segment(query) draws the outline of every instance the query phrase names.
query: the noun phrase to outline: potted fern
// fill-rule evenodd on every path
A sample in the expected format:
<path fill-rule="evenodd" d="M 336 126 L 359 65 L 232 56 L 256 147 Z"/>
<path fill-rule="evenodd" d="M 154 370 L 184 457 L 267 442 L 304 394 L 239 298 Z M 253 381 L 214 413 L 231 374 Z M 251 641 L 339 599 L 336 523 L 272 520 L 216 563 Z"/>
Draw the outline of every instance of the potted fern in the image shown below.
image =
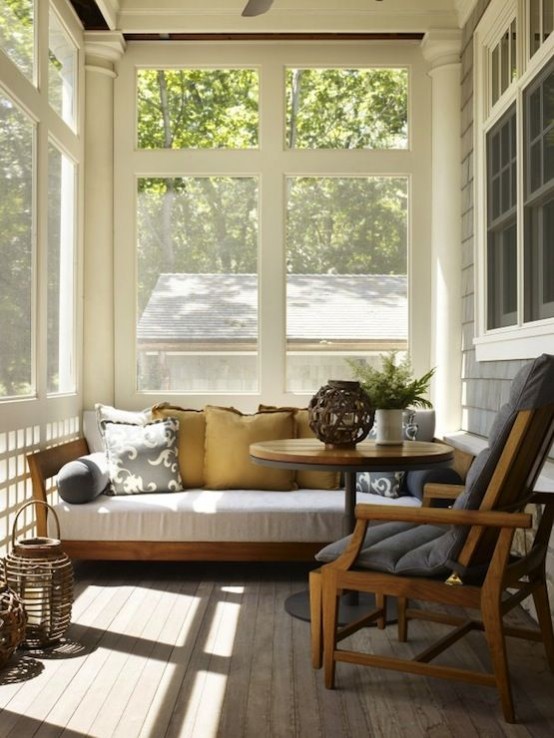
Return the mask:
<path fill-rule="evenodd" d="M 376 432 L 376 443 L 384 445 L 398 445 L 403 442 L 402 427 L 402 412 L 409 407 L 420 407 L 429 408 L 433 406 L 426 396 L 435 368 L 418 378 L 413 377 L 411 362 L 408 356 L 398 361 L 396 351 L 381 355 L 381 369 L 376 369 L 362 360 L 346 360 L 366 393 L 375 412 Z"/>

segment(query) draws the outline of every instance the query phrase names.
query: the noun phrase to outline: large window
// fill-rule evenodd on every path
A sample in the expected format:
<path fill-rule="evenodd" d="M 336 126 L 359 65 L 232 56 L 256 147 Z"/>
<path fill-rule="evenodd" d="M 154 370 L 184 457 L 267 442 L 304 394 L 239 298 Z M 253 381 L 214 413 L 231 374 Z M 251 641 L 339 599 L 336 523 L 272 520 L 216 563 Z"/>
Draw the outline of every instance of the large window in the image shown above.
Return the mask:
<path fill-rule="evenodd" d="M 377 361 L 382 351 L 409 349 L 411 326 L 427 324 L 430 308 L 428 212 L 428 105 L 410 105 L 411 94 L 425 101 L 431 88 L 417 47 L 251 44 L 192 46 L 140 44 L 129 48 L 119 67 L 116 83 L 116 218 L 117 402 L 138 404 L 169 393 L 189 395 L 182 401 L 190 406 L 248 395 L 252 409 L 256 402 L 306 402 L 294 395 L 310 395 L 330 378 L 349 378 L 348 356 Z M 415 234 L 419 256 L 415 264 L 421 293 L 410 312 L 410 250 Z M 427 365 L 427 337 L 415 345 L 416 363 Z"/>
<path fill-rule="evenodd" d="M 477 59 L 476 122 L 483 134 L 477 138 L 476 192 L 478 261 L 479 274 L 477 355 L 479 359 L 524 358 L 544 350 L 544 335 L 551 330 L 554 316 L 554 113 L 554 65 L 551 60 L 554 45 L 550 27 L 553 3 L 544 2 L 530 3 L 529 13 L 517 14 L 522 5 L 498 0 L 490 5 L 476 36 Z"/>

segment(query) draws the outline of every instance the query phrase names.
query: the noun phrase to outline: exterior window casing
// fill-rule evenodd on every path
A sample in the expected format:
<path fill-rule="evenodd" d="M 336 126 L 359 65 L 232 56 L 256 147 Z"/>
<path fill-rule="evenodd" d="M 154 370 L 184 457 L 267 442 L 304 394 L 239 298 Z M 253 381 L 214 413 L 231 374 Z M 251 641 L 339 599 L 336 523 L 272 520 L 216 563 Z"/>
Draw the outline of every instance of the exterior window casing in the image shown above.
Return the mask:
<path fill-rule="evenodd" d="M 474 340 L 477 360 L 501 360 L 523 358 L 554 350 L 554 259 L 552 245 L 554 238 L 554 109 L 551 102 L 554 82 L 552 58 L 554 47 L 554 35 L 545 31 L 540 38 L 541 43 L 534 46 L 530 40 L 538 38 L 532 31 L 533 16 L 528 3 L 517 3 L 512 0 L 492 0 L 475 33 L 474 96 L 475 192 L 476 335 Z M 549 16 L 547 12 L 542 27 L 547 28 Z"/>

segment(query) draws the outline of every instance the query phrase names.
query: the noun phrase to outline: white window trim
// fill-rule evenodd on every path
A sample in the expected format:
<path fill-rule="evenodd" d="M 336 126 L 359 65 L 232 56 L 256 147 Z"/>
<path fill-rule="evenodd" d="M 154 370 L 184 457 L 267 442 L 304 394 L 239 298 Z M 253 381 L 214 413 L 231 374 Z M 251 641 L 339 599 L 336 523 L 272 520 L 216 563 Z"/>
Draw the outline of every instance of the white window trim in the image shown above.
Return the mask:
<path fill-rule="evenodd" d="M 84 153 L 83 135 L 72 130 L 50 107 L 48 100 L 48 80 L 49 13 L 54 11 L 77 48 L 76 93 L 76 121 L 81 121 L 84 98 L 84 67 L 82 26 L 72 6 L 65 0 L 35 1 L 35 3 L 36 45 L 35 81 L 27 79 L 6 55 L 0 52 L 0 87 L 28 116 L 35 126 L 34 221 L 35 244 L 33 258 L 33 286 L 32 307 L 34 320 L 32 337 L 34 394 L 28 396 L 0 398 L 0 432 L 10 431 L 16 428 L 34 428 L 33 442 L 44 442 L 59 435 L 54 426 L 59 422 L 72 434 L 78 430 L 81 407 L 81 379 L 82 309 L 80 297 L 83 290 L 82 259 L 83 189 L 82 164 Z M 48 203 L 48 178 L 47 155 L 50 141 L 76 164 L 75 215 L 75 276 L 75 322 L 73 354 L 75 358 L 75 390 L 67 393 L 47 394 L 46 365 L 47 356 L 46 275 Z M 40 425 L 45 431 L 37 432 Z"/>
<path fill-rule="evenodd" d="M 529 55 L 529 4 L 520 0 L 494 0 L 489 5 L 474 35 L 475 62 L 474 67 L 474 168 L 475 196 L 474 220 L 475 306 L 476 335 L 473 341 L 478 361 L 487 361 L 531 358 L 545 352 L 554 353 L 554 318 L 524 323 L 523 319 L 524 299 L 523 246 L 524 229 L 523 206 L 523 175 L 521 171 L 524 143 L 522 134 L 523 106 L 523 91 L 554 52 L 554 33 L 546 40 L 530 60 Z M 517 158 L 519 166 L 517 177 L 518 299 L 517 323 L 512 326 L 490 330 L 486 328 L 487 309 L 486 250 L 487 217 L 486 198 L 487 171 L 485 154 L 487 133 L 516 100 L 517 130 Z M 514 14 L 517 13 L 517 43 L 518 79 L 510 85 L 491 110 L 487 109 L 490 94 L 489 70 L 487 60 L 488 52 L 502 35 Z"/>
<path fill-rule="evenodd" d="M 285 332 L 284 177 L 308 175 L 389 175 L 408 176 L 411 201 L 408 216 L 408 294 L 414 296 L 409 313 L 409 337 L 415 371 L 429 366 L 430 346 L 430 229 L 428 215 L 430 207 L 430 84 L 418 44 L 362 44 L 343 43 L 302 44 L 144 44 L 130 45 L 118 68 L 115 91 L 115 189 L 116 193 L 114 262 L 115 268 L 115 403 L 127 407 L 140 407 L 167 398 L 168 392 L 140 392 L 136 390 L 135 305 L 135 178 L 141 175 L 202 174 L 236 176 L 262 174 L 273 166 L 272 153 L 277 145 L 284 151 L 283 116 L 262 122 L 259 150 L 229 152 L 222 157 L 213 151 L 173 152 L 137 151 L 133 144 L 136 114 L 135 69 L 141 67 L 195 66 L 256 67 L 261 63 L 261 110 L 283 85 L 285 67 L 403 66 L 409 69 L 411 89 L 409 108 L 410 137 L 408 150 L 380 151 L 303 151 L 294 165 L 284 164 L 281 178 L 262 182 L 266 198 L 261 201 L 259 266 L 260 332 L 259 348 L 260 388 L 256 393 L 235 394 L 227 393 L 198 394 L 183 392 L 170 393 L 173 400 L 199 407 L 214 401 L 220 404 L 240 404 L 243 410 L 255 410 L 258 404 L 304 404 L 311 394 L 295 394 L 285 390 L 286 341 Z M 413 105 L 412 100 L 424 101 L 427 97 L 429 104 Z M 417 258 L 412 253 L 413 243 L 417 245 Z"/>

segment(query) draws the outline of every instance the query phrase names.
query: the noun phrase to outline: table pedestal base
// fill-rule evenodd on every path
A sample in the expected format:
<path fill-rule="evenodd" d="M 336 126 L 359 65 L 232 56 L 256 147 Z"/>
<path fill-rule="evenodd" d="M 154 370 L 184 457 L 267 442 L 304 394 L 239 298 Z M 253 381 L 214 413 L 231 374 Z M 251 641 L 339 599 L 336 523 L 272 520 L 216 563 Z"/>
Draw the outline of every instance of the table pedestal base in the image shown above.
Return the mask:
<path fill-rule="evenodd" d="M 355 602 L 356 597 L 350 593 L 346 593 L 341 599 L 339 607 L 339 625 L 345 625 L 362 617 L 375 607 L 375 598 L 373 594 L 359 593 L 357 596 L 357 605 Z M 292 616 L 305 621 L 310 621 L 310 612 L 309 591 L 305 590 L 294 594 L 288 597 L 285 603 L 285 610 Z M 388 624 L 396 622 L 397 617 L 396 598 L 389 598 L 387 601 L 387 608 L 386 621 Z"/>

